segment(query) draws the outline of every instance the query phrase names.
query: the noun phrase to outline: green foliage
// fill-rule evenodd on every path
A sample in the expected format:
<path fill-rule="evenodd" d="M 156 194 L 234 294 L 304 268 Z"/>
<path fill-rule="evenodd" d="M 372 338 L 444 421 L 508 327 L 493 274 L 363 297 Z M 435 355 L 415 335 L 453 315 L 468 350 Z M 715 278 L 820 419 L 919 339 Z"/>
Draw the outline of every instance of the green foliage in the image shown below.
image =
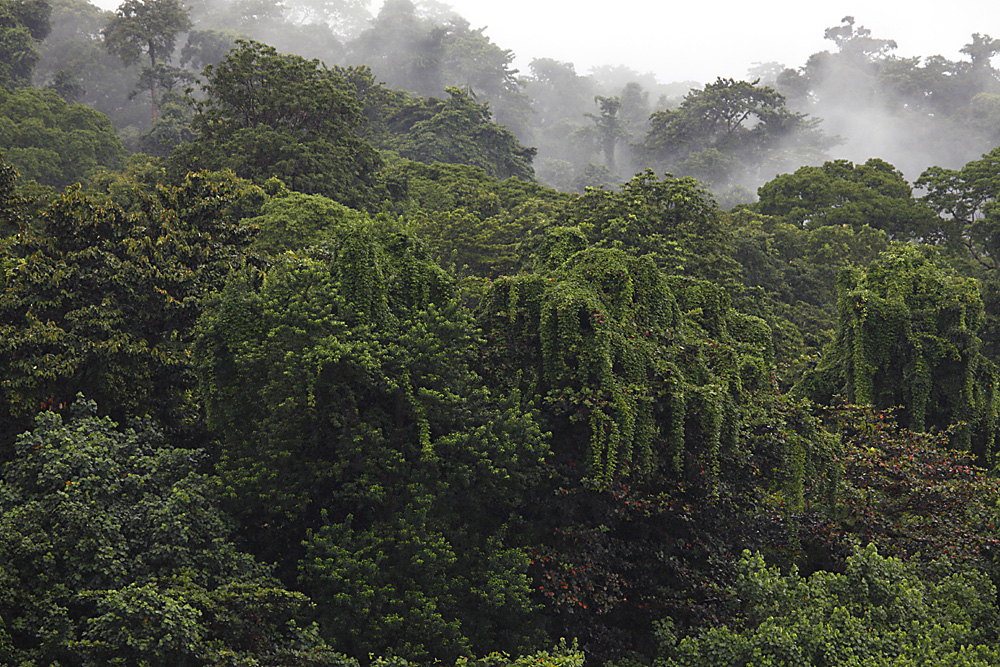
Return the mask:
<path fill-rule="evenodd" d="M 896 240 L 916 239 L 923 240 L 930 238 L 937 228 L 931 210 L 913 197 L 911 188 L 899 171 L 881 159 L 873 158 L 858 166 L 846 160 L 829 161 L 818 167 L 801 167 L 791 174 L 780 175 L 758 189 L 759 201 L 753 208 L 764 214 L 777 217 L 796 226 L 810 228 L 828 225 L 848 225 L 856 229 L 865 225 L 884 231 Z"/>
<path fill-rule="evenodd" d="M 531 164 L 536 150 L 522 146 L 513 133 L 492 121 L 488 104 L 478 104 L 471 94 L 457 87 L 447 87 L 449 99 L 444 101 L 433 98 L 406 106 L 397 112 L 393 122 L 401 134 L 386 146 L 403 157 L 427 163 L 442 162 L 479 167 L 497 179 L 516 178 L 527 181 L 534 181 L 534 174 Z"/>
<path fill-rule="evenodd" d="M 802 406 L 771 394 L 772 351 L 769 327 L 760 319 L 733 311 L 725 291 L 711 283 L 663 275 L 650 256 L 635 258 L 619 250 L 588 247 L 580 229 L 558 229 L 540 246 L 537 273 L 495 279 L 478 312 L 487 340 L 483 362 L 493 383 L 533 400 L 544 428 L 552 432 L 552 455 L 546 463 L 551 476 L 532 505 L 533 567 L 539 597 L 545 604 L 550 634 L 579 636 L 588 654 L 603 659 L 622 657 L 629 648 L 647 653 L 651 643 L 650 613 L 668 613 L 688 623 L 715 623 L 726 614 L 718 591 L 733 576 L 732 563 L 742 548 L 769 545 L 790 555 L 796 531 L 788 522 L 808 502 L 829 508 L 836 483 L 835 445 Z"/>
<path fill-rule="evenodd" d="M 357 656 L 386 651 L 414 658 L 453 658 L 467 650 L 491 647 L 517 648 L 530 634 L 526 562 L 505 526 L 534 479 L 545 446 L 530 413 L 522 412 L 515 397 L 497 398 L 471 368 L 478 339 L 447 275 L 429 259 L 421 245 L 389 221 L 343 221 L 323 243 L 304 253 L 282 255 L 264 275 L 248 271 L 233 278 L 199 323 L 198 361 L 210 426 L 223 440 L 219 469 L 229 501 L 256 550 L 278 560 L 288 578 L 298 569 L 300 585 L 319 603 L 324 633 L 338 646 Z M 304 542 L 304 552 L 289 546 Z"/>
<path fill-rule="evenodd" d="M 551 650 L 540 650 L 532 653 L 514 657 L 502 652 L 493 652 L 481 657 L 472 657 L 462 656 L 455 661 L 455 667 L 582 667 L 585 657 L 575 641 L 571 643 L 562 638 Z M 396 657 L 389 658 L 379 657 L 371 663 L 376 667 L 415 667 L 414 663 L 409 663 L 404 659 Z"/>
<path fill-rule="evenodd" d="M 481 170 L 464 166 L 443 164 L 425 165 L 417 162 L 403 161 L 391 165 L 384 174 L 385 181 L 402 194 L 395 202 L 409 229 L 426 242 L 432 253 L 444 264 L 454 265 L 461 275 L 479 278 L 514 274 L 526 268 L 535 246 L 569 200 L 568 196 L 538 185 L 514 179 L 498 181 Z"/>
<path fill-rule="evenodd" d="M 0 657 L 6 664 L 146 664 L 150 665 L 265 664 L 277 655 L 307 646 L 329 653 L 322 644 L 289 622 L 309 611 L 306 597 L 281 589 L 249 555 L 239 552 L 231 541 L 231 528 L 215 502 L 212 480 L 199 472 L 201 452 L 168 446 L 158 432 L 143 424 L 123 431 L 107 418 L 96 418 L 96 405 L 78 400 L 66 421 L 53 411 L 40 413 L 33 430 L 18 437 L 15 459 L 4 465 L 0 492 L 0 617 L 9 641 Z"/>
<path fill-rule="evenodd" d="M 3 0 L 0 4 L 0 88 L 10 88 L 28 85 L 39 56 L 36 44 L 46 37 L 50 29 L 49 19 L 51 11 L 49 4 L 43 0 Z"/>
<path fill-rule="evenodd" d="M 717 186 L 729 186 L 760 175 L 779 172 L 790 166 L 796 166 L 821 156 L 832 143 L 817 127 L 818 121 L 786 108 L 784 97 L 772 88 L 753 82 L 719 78 L 716 82 L 688 94 L 677 109 L 654 112 L 650 118 L 650 129 L 642 149 L 655 164 L 675 172 L 692 176 Z"/>
<path fill-rule="evenodd" d="M 932 249 L 904 245 L 891 247 L 866 269 L 845 270 L 838 280 L 838 331 L 818 368 L 805 376 L 797 391 L 827 405 L 836 400 L 872 405 L 881 410 L 901 405 L 900 422 L 910 430 L 943 429 L 961 422 L 952 439 L 959 449 L 972 448 L 982 462 L 990 461 L 995 450 L 995 425 L 1000 404 L 996 391 L 997 375 L 995 365 L 983 356 L 977 333 L 983 323 L 983 307 L 976 281 L 949 273 L 935 264 Z"/>
<path fill-rule="evenodd" d="M 675 178 L 667 173 L 661 181 L 648 169 L 621 186 L 617 191 L 591 190 L 567 206 L 564 214 L 565 224 L 578 224 L 596 247 L 619 248 L 634 255 L 651 255 L 658 266 L 669 273 L 699 278 L 732 288 L 736 286 L 735 274 L 738 268 L 732 257 L 732 242 L 731 233 L 711 196 L 691 178 Z"/>
<path fill-rule="evenodd" d="M 733 255 L 741 267 L 741 281 L 748 289 L 736 300 L 740 307 L 767 320 L 773 329 L 779 385 L 787 389 L 799 379 L 804 369 L 816 362 L 823 348 L 833 337 L 837 320 L 837 276 L 845 268 L 868 264 L 889 247 L 887 233 L 864 224 L 857 227 L 844 224 L 807 227 L 743 210 L 728 213 L 733 239 Z"/>
<path fill-rule="evenodd" d="M 0 148 L 6 160 L 16 167 L 24 179 L 59 188 L 86 180 L 98 170 L 118 167 L 125 154 L 114 128 L 104 115 L 80 104 L 69 104 L 54 92 L 25 88 L 9 91 L 0 88 Z"/>
<path fill-rule="evenodd" d="M 191 168 L 232 169 L 237 175 L 262 183 L 272 177 L 280 178 L 290 189 L 310 194 L 321 194 L 355 209 L 375 205 L 375 173 L 380 161 L 376 152 L 354 133 L 363 119 L 351 85 L 318 62 L 279 53 L 271 47 L 251 41 L 238 40 L 236 48 L 219 65 L 206 67 L 202 89 L 207 98 L 198 103 L 198 112 L 192 123 L 199 137 L 176 151 L 170 161 L 172 171 L 179 175 Z"/>
<path fill-rule="evenodd" d="M 363 214 L 335 202 L 320 195 L 310 195 L 289 191 L 276 182 L 268 182 L 265 187 L 275 186 L 281 188 L 262 207 L 259 216 L 247 219 L 245 224 L 256 228 L 255 249 L 274 255 L 287 250 L 301 250 L 324 241 L 337 229 L 363 218 Z"/>
<path fill-rule="evenodd" d="M 25 202 L 17 193 L 16 185 L 18 174 L 14 167 L 6 163 L 0 154 L 0 239 L 18 232 L 23 222 Z"/>
<path fill-rule="evenodd" d="M 219 287 L 252 241 L 252 233 L 237 223 L 249 211 L 257 210 L 264 199 L 260 190 L 230 174 L 191 174 L 180 187 L 159 186 L 149 191 L 127 182 L 122 188 L 129 196 L 118 197 L 116 202 L 72 188 L 56 199 L 35 222 L 36 229 L 26 229 L 3 246 L 2 266 L 6 288 L 0 298 L 0 394 L 5 447 L 39 408 L 70 402 L 77 391 L 86 391 L 119 418 L 129 414 L 151 414 L 171 429 L 186 426 L 197 413 L 190 363 L 191 332 L 206 292 Z"/>
<path fill-rule="evenodd" d="M 987 666 L 1000 659 L 996 646 L 998 619 L 994 601 L 996 589 L 985 576 L 973 573 L 945 574 L 930 579 L 894 558 L 883 558 L 872 545 L 851 555 L 843 575 L 820 571 L 804 579 L 794 570 L 786 576 L 766 565 L 762 557 L 745 553 L 739 564 L 740 577 L 735 588 L 746 626 L 713 627 L 673 645 L 674 636 L 667 621 L 661 627 L 664 656 L 655 664 L 665 667 L 700 667 L 711 664 L 742 665 L 936 665 Z"/>

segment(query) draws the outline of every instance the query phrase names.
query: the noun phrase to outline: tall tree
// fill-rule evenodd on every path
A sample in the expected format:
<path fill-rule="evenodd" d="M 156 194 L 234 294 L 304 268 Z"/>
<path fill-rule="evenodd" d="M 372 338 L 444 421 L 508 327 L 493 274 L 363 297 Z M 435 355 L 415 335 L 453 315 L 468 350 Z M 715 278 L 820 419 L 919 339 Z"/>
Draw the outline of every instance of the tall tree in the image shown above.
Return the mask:
<path fill-rule="evenodd" d="M 102 31 L 107 50 L 120 58 L 126 65 L 138 63 L 143 55 L 148 56 L 150 69 L 155 71 L 159 62 L 168 62 L 172 56 L 177 34 L 191 28 L 192 23 L 187 10 L 179 0 L 127 0 L 119 6 L 114 15 Z M 157 97 L 154 77 L 151 89 L 152 119 L 155 123 L 157 113 Z"/>
<path fill-rule="evenodd" d="M 593 101 L 600 107 L 600 115 L 590 113 L 584 114 L 593 121 L 596 135 L 605 159 L 605 164 L 612 173 L 616 173 L 616 150 L 621 140 L 627 137 L 627 132 L 623 120 L 618 116 L 623 104 L 618 96 L 596 96 Z"/>
<path fill-rule="evenodd" d="M 440 162 L 464 164 L 481 168 L 497 179 L 516 178 L 527 181 L 534 181 L 532 163 L 536 150 L 522 145 L 513 133 L 494 122 L 488 105 L 478 103 L 470 92 L 454 87 L 448 87 L 448 100 L 431 99 L 407 105 L 395 114 L 393 123 L 403 132 L 387 146 L 394 149 L 403 157 L 427 163 Z"/>

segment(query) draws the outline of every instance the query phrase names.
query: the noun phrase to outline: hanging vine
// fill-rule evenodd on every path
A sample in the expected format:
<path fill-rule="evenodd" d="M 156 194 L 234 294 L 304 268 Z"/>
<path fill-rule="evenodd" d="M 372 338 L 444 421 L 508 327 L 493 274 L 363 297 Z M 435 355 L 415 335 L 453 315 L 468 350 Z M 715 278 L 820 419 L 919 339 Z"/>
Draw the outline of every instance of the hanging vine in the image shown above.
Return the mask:
<path fill-rule="evenodd" d="M 934 249 L 899 245 L 884 253 L 866 269 L 847 270 L 838 279 L 839 321 L 837 337 L 816 370 L 806 376 L 795 391 L 823 403 L 843 401 L 885 409 L 901 405 L 900 422 L 911 430 L 944 429 L 956 424 L 951 441 L 954 447 L 974 450 L 984 463 L 991 460 L 997 444 L 994 426 L 1000 409 L 995 387 L 999 378 L 997 367 L 983 356 L 977 332 L 984 322 L 983 306 L 975 280 L 952 274 L 934 264 Z"/>
<path fill-rule="evenodd" d="M 584 427 L 587 440 L 584 456 L 589 478 L 604 488 L 616 480 L 647 474 L 659 467 L 678 479 L 693 470 L 711 485 L 716 484 L 724 450 L 736 441 L 734 406 L 744 388 L 744 375 L 750 384 L 760 385 L 772 358 L 769 328 L 756 318 L 734 314 L 724 290 L 703 281 L 667 278 L 649 257 L 636 258 L 619 250 L 588 248 L 561 261 L 570 231 L 558 229 L 558 239 L 542 246 L 556 250 L 555 257 L 540 257 L 538 265 L 551 267 L 543 273 L 497 279 L 481 306 L 480 320 L 489 341 L 483 358 L 491 375 L 528 395 L 537 395 L 558 428 L 565 433 L 574 424 Z"/>

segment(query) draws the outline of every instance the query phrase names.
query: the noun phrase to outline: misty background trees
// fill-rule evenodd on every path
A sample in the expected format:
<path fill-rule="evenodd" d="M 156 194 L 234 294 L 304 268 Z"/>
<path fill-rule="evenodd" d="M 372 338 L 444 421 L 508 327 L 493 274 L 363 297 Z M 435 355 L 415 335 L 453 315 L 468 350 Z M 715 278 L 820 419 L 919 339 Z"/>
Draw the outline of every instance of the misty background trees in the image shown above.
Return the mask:
<path fill-rule="evenodd" d="M 896 43 L 847 16 L 824 32 L 831 46 L 800 65 L 756 64 L 744 79 L 667 83 L 614 64 L 587 72 L 539 53 L 521 73 L 512 54 L 441 2 L 389 0 L 373 16 L 359 0 L 209 1 L 190 7 L 168 0 L 130 0 L 109 13 L 80 0 L 0 0 L 0 515 L 0 663 L 17 664 L 455 666 L 706 665 L 726 661 L 995 665 L 998 623 L 1000 348 L 1000 125 L 1000 40 L 977 32 L 962 49 L 963 59 L 895 57 Z"/>

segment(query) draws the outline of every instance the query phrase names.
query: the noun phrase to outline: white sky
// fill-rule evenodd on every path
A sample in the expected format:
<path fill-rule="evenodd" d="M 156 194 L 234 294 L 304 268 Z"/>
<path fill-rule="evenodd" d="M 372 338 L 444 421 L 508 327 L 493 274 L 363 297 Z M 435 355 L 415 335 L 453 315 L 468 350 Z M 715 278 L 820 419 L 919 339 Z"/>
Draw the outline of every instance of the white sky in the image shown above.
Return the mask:
<path fill-rule="evenodd" d="M 835 3 L 794 0 L 438 0 L 455 8 L 474 28 L 487 27 L 485 32 L 498 46 L 515 51 L 517 67 L 525 74 L 532 59 L 546 57 L 575 64 L 577 73 L 586 74 L 596 65 L 625 65 L 641 73 L 653 72 L 661 83 L 690 80 L 709 83 L 719 76 L 745 79 L 749 67 L 756 62 L 778 61 L 791 68 L 801 67 L 812 53 L 836 48 L 822 36 L 826 28 L 838 25 L 845 15 L 855 16 L 855 25 L 868 27 L 874 37 L 896 40 L 898 57 L 941 55 L 954 60 L 965 58 L 958 50 L 977 32 L 1000 38 L 1000 2 L 993 0 L 850 0 Z M 121 0 L 91 0 L 100 6 L 113 10 Z M 376 13 L 382 0 L 370 0 Z"/>
<path fill-rule="evenodd" d="M 867 26 L 876 38 L 894 39 L 898 45 L 895 56 L 941 55 L 954 60 L 965 58 L 958 50 L 977 32 L 1000 38 L 1000 2 L 993 0 L 874 0 L 831 3 L 804 0 L 525 0 L 443 0 L 468 19 L 474 28 L 487 27 L 486 33 L 494 43 L 517 54 L 517 66 L 525 73 L 529 62 L 539 56 L 575 63 L 577 73 L 586 74 L 592 66 L 623 64 L 642 73 L 654 72 L 661 83 L 686 80 L 709 82 L 720 76 L 745 79 L 747 70 L 754 62 L 776 61 L 797 69 L 813 52 L 836 49 L 834 43 L 823 38 L 825 28 L 838 25 L 844 16 L 855 16 L 855 26 Z"/>

